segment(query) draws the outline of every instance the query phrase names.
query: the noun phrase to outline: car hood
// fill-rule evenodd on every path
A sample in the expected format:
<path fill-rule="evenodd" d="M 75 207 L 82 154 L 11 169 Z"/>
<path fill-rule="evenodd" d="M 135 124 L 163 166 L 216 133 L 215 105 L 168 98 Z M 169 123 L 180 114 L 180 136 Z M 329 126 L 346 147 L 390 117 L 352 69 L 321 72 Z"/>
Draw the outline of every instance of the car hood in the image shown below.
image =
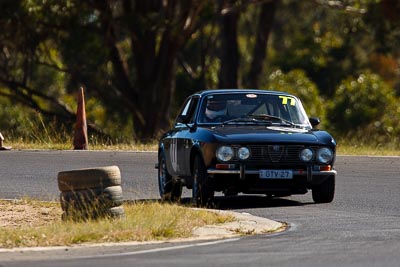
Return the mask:
<path fill-rule="evenodd" d="M 276 126 L 251 126 L 247 125 L 243 126 L 234 126 L 220 126 L 212 127 L 208 129 L 214 136 L 217 142 L 232 143 L 267 143 L 271 142 L 288 143 L 317 143 L 321 142 L 326 143 L 326 134 L 319 133 L 319 131 L 288 127 Z M 333 138 L 328 138 L 330 142 Z"/>

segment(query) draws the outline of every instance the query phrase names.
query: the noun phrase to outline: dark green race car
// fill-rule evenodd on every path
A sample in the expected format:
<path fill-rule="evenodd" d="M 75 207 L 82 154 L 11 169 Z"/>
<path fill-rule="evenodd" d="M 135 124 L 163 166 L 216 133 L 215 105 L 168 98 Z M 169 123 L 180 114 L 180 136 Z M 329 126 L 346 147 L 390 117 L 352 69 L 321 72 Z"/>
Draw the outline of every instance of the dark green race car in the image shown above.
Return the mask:
<path fill-rule="evenodd" d="M 197 93 L 187 98 L 176 120 L 173 128 L 162 136 L 159 142 L 158 157 L 158 177 L 160 197 L 164 200 L 179 201 L 183 185 L 192 190 L 193 204 L 200 206 L 213 202 L 214 192 L 221 191 L 226 195 L 247 194 L 262 194 L 279 197 L 295 194 L 304 194 L 311 190 L 313 199 L 316 203 L 330 203 L 334 197 L 336 172 L 334 168 L 336 149 L 336 142 L 329 133 L 314 128 L 320 123 L 318 118 L 308 118 L 299 99 L 291 94 L 274 91 L 230 89 L 232 90 L 210 90 Z"/>

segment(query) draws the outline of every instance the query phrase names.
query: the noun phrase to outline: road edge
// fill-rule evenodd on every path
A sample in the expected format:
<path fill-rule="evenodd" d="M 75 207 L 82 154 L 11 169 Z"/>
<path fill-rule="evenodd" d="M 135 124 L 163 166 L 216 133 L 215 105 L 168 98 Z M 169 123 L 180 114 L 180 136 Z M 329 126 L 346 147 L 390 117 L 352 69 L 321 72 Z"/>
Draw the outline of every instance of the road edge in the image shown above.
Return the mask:
<path fill-rule="evenodd" d="M 143 241 L 121 242 L 95 243 L 76 244 L 68 246 L 31 247 L 15 248 L 0 248 L 0 256 L 10 253 L 54 251 L 55 250 L 67 251 L 75 249 L 95 247 L 99 248 L 104 247 L 117 246 L 121 247 L 170 243 L 178 243 L 198 241 L 216 240 L 255 235 L 277 233 L 285 231 L 287 228 L 287 224 L 269 219 L 252 215 L 248 213 L 242 213 L 231 211 L 217 210 L 207 209 L 207 211 L 234 216 L 234 221 L 221 224 L 210 225 L 194 228 L 192 231 L 192 236 L 187 238 L 177 238 L 159 241 Z M 194 208 L 200 210 L 202 209 Z"/>

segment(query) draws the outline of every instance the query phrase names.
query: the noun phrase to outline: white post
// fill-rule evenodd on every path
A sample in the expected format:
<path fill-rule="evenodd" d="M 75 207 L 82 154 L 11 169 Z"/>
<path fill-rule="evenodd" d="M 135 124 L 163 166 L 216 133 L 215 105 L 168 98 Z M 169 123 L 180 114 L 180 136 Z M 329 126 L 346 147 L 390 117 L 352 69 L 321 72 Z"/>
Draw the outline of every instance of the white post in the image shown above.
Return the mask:
<path fill-rule="evenodd" d="M 0 131 L 0 148 L 3 147 L 3 144 L 4 138 L 3 136 Z"/>
<path fill-rule="evenodd" d="M 0 131 L 0 150 L 10 150 L 11 148 L 12 147 L 7 147 L 3 146 L 4 137 L 3 136 Z"/>

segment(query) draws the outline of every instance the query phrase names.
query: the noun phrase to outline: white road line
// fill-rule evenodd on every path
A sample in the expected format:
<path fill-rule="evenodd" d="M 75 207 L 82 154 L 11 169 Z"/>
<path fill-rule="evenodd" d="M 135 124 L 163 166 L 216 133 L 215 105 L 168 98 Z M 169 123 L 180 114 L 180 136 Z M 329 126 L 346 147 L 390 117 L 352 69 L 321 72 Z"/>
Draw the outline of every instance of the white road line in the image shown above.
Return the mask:
<path fill-rule="evenodd" d="M 224 243 L 237 241 L 241 239 L 239 238 L 229 238 L 231 239 L 227 239 L 221 240 L 208 242 L 183 245 L 168 247 L 162 248 L 158 248 L 146 250 L 135 251 L 131 252 L 119 253 L 113 254 L 84 256 L 78 257 L 74 257 L 74 259 L 87 259 L 106 258 L 113 257 L 128 256 L 146 254 L 159 252 L 177 250 L 189 248 L 193 247 L 197 247 L 215 245 Z"/>

